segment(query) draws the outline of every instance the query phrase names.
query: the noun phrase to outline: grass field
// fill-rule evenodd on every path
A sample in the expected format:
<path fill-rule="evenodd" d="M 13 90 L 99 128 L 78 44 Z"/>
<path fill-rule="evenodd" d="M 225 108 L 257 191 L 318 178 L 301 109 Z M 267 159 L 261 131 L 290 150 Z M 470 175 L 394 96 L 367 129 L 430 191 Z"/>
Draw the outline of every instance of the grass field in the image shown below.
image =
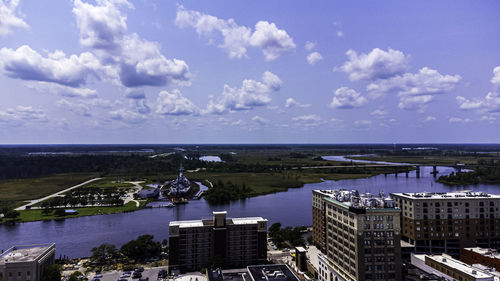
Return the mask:
<path fill-rule="evenodd" d="M 36 199 L 55 193 L 98 176 L 97 174 L 87 173 L 83 173 L 81 174 L 61 174 L 39 178 L 18 179 L 6 180 L 0 181 L 0 202 L 2 206 L 10 207 L 11 208 L 23 205 L 23 201 Z"/>
<path fill-rule="evenodd" d="M 138 202 L 142 203 L 138 209 L 135 202 L 130 202 L 123 206 L 111 207 L 99 207 L 77 208 L 70 208 L 78 211 L 78 213 L 74 215 L 69 215 L 61 217 L 53 214 L 43 214 L 41 210 L 26 210 L 20 211 L 20 215 L 18 218 L 17 222 L 25 222 L 45 220 L 49 220 L 78 217 L 87 216 L 116 213 L 129 212 L 137 210 L 143 207 L 147 202 L 146 200 L 142 200 Z"/>
<path fill-rule="evenodd" d="M 111 178 L 103 178 L 103 179 L 93 182 L 87 185 L 83 186 L 85 188 L 98 188 L 105 189 L 110 188 L 115 189 L 113 188 L 128 187 L 134 187 L 134 185 L 125 181 L 117 182 L 117 179 Z"/>
<path fill-rule="evenodd" d="M 439 155 L 435 156 L 383 156 L 378 155 L 374 156 L 352 157 L 349 158 L 355 159 L 375 161 L 382 161 L 402 163 L 418 164 L 427 165 L 454 165 L 458 163 L 463 164 L 470 164 L 472 165 L 477 164 L 478 159 L 500 159 L 499 157 L 487 157 L 467 156 L 443 156 Z"/>

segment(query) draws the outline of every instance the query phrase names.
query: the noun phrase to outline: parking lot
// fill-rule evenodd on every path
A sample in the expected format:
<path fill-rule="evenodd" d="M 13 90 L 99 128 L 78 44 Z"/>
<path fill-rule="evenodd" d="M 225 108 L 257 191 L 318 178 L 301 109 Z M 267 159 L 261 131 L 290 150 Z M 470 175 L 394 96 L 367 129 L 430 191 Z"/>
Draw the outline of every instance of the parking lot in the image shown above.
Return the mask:
<path fill-rule="evenodd" d="M 163 269 L 167 271 L 167 267 L 165 266 L 166 267 L 145 268 L 141 278 L 142 279 L 150 278 L 149 279 L 149 281 L 157 281 L 158 279 L 158 272 Z M 116 281 L 121 279 L 120 276 L 122 275 L 123 271 L 109 271 L 111 272 L 106 272 L 102 273 L 103 277 L 98 279 L 102 281 Z M 140 280 L 138 278 L 134 279 L 131 277 L 127 278 L 122 278 L 128 281 L 136 280 Z M 95 274 L 91 274 L 93 275 L 88 276 L 90 281 L 94 278 Z"/>

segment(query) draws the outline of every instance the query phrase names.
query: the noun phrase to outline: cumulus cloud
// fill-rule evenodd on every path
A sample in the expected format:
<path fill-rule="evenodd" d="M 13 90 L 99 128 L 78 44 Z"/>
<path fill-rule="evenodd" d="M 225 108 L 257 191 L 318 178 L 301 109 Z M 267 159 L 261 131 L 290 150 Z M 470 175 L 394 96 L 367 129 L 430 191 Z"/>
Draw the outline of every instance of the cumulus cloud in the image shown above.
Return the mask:
<path fill-rule="evenodd" d="M 86 104 L 80 103 L 71 102 L 65 99 L 62 99 L 57 102 L 57 106 L 61 107 L 74 113 L 85 117 L 91 117 L 92 115 L 90 107 Z"/>
<path fill-rule="evenodd" d="M 31 106 L 22 106 L 20 105 L 13 108 L 9 108 L 5 110 L 0 110 L 0 124 L 5 125 L 20 125 L 28 123 L 38 122 L 39 123 L 44 123 L 49 121 L 44 111 L 40 109 L 34 108 Z"/>
<path fill-rule="evenodd" d="M 15 29 L 23 28 L 25 29 L 29 28 L 28 24 L 24 21 L 21 15 L 18 11 L 19 0 L 0 0 L 0 36 L 8 35 Z"/>
<path fill-rule="evenodd" d="M 432 116 L 428 116 L 422 121 L 425 122 L 429 122 L 436 121 L 437 119 L 436 117 Z"/>
<path fill-rule="evenodd" d="M 377 47 L 367 54 L 363 53 L 359 55 L 352 49 L 347 51 L 348 60 L 340 67 L 340 70 L 349 74 L 349 78 L 351 81 L 364 80 L 371 80 L 388 78 L 404 72 L 407 68 L 407 64 L 409 57 L 402 52 L 397 50 L 390 49 L 387 51 L 382 50 Z"/>
<path fill-rule="evenodd" d="M 316 42 L 307 41 L 304 46 L 304 48 L 308 51 L 310 51 L 314 49 L 316 45 Z"/>
<path fill-rule="evenodd" d="M 246 110 L 252 109 L 252 108 L 269 104 L 272 101 L 271 94 L 281 89 L 282 82 L 278 76 L 268 71 L 263 74 L 262 82 L 248 79 L 243 81 L 240 88 L 233 88 L 225 84 L 222 94 L 216 99 L 211 99 L 204 113 L 221 114 L 233 111 Z"/>
<path fill-rule="evenodd" d="M 162 54 L 160 44 L 142 39 L 135 33 L 127 33 L 126 15 L 120 10 L 121 6 L 132 8 L 131 4 L 125 0 L 98 0 L 95 5 L 79 0 L 75 0 L 73 12 L 75 15 L 80 32 L 80 43 L 84 46 L 91 48 L 98 56 L 101 62 L 114 68 L 119 81 L 126 87 L 155 86 L 163 86 L 170 83 L 189 84 L 191 77 L 187 63 L 179 59 L 168 59 Z"/>
<path fill-rule="evenodd" d="M 138 113 L 131 110 L 124 109 L 120 109 L 115 111 L 110 112 L 111 118 L 112 120 L 121 121 L 124 123 L 128 123 L 135 124 L 143 122 L 147 120 L 147 116 L 143 114 Z"/>
<path fill-rule="evenodd" d="M 286 100 L 285 105 L 286 108 L 291 108 L 297 106 L 297 107 L 306 108 L 311 106 L 311 104 L 303 104 L 296 101 L 292 98 L 291 97 Z"/>
<path fill-rule="evenodd" d="M 292 118 L 293 121 L 318 121 L 322 119 L 317 115 L 313 114 L 309 115 L 305 115 L 299 116 Z"/>
<path fill-rule="evenodd" d="M 441 75 L 438 71 L 425 67 L 417 73 L 407 73 L 386 79 L 380 79 L 373 82 L 367 86 L 367 90 L 371 92 L 371 93 L 380 94 L 391 92 L 396 92 L 400 98 L 399 108 L 409 110 L 423 110 L 426 104 L 427 104 L 434 100 L 436 94 L 443 94 L 452 90 L 458 85 L 461 79 L 460 75 Z"/>
<path fill-rule="evenodd" d="M 384 118 L 387 114 L 387 112 L 382 109 L 377 109 L 373 111 L 370 114 L 370 115 L 375 117 L 376 118 Z"/>
<path fill-rule="evenodd" d="M 70 98 L 93 99 L 98 97 L 97 91 L 95 89 L 83 88 L 76 88 L 49 82 L 28 82 L 26 86 L 39 92 L 44 93 L 58 94 L 62 96 Z"/>
<path fill-rule="evenodd" d="M 468 118 L 452 117 L 449 119 L 449 123 L 468 123 L 472 122 L 472 120 Z"/>
<path fill-rule="evenodd" d="M 334 92 L 334 96 L 330 105 L 333 108 L 340 108 L 344 109 L 362 107 L 360 106 L 364 105 L 368 100 L 359 93 L 354 90 L 347 87 L 341 87 Z"/>
<path fill-rule="evenodd" d="M 257 116 L 254 116 L 251 120 L 259 124 L 260 125 L 264 125 L 268 123 L 270 121 L 260 116 L 256 115 Z"/>
<path fill-rule="evenodd" d="M 7 76 L 14 78 L 25 80 L 51 82 L 72 87 L 78 87 L 86 83 L 87 77 L 95 73 L 96 67 L 100 65 L 96 58 L 92 53 L 86 52 L 81 54 L 80 56 L 72 55 L 68 57 L 61 51 L 50 52 L 46 58 L 26 45 L 24 45 L 15 50 L 8 48 L 4 48 L 0 49 L 0 66 Z"/>
<path fill-rule="evenodd" d="M 311 53 L 306 57 L 307 61 L 310 65 L 313 65 L 322 60 L 324 60 L 323 59 L 322 55 L 318 52 L 314 52 L 312 53 Z"/>
<path fill-rule="evenodd" d="M 494 74 L 491 80 L 491 83 L 495 85 L 495 86 L 499 86 L 500 88 L 500 66 L 498 66 L 494 68 L 493 73 Z"/>
<path fill-rule="evenodd" d="M 163 115 L 189 115 L 198 114 L 199 110 L 190 100 L 183 96 L 179 90 L 175 89 L 170 92 L 166 91 L 161 91 L 158 96 L 156 113 Z"/>
<path fill-rule="evenodd" d="M 471 100 L 461 96 L 457 96 L 457 100 L 459 104 L 459 108 L 466 110 L 476 109 L 482 112 L 500 112 L 500 97 L 499 93 L 493 92 L 489 92 L 484 98 L 480 99 L 476 98 Z"/>
<path fill-rule="evenodd" d="M 295 48 L 295 44 L 292 39 L 285 30 L 278 29 L 275 23 L 270 23 L 266 21 L 260 21 L 255 24 L 254 31 L 252 28 L 238 25 L 233 19 L 224 20 L 211 15 L 205 14 L 197 11 L 187 10 L 181 4 L 178 8 L 175 22 L 180 28 L 191 27 L 195 29 L 199 35 L 207 37 L 211 42 L 216 41 L 216 35 L 222 36 L 223 42 L 218 44 L 218 47 L 226 50 L 230 58 L 240 58 L 247 57 L 247 47 L 257 47 L 261 49 L 266 60 L 270 61 L 276 59 L 284 53 L 291 51 Z"/>

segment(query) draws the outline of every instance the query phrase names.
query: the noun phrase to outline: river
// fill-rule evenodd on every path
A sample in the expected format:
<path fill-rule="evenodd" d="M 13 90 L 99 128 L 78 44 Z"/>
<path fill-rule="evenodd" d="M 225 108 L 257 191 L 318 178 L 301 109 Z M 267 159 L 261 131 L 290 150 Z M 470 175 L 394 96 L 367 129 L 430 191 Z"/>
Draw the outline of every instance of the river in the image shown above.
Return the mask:
<path fill-rule="evenodd" d="M 225 205 L 211 206 L 204 200 L 191 200 L 187 205 L 179 205 L 172 208 L 157 208 L 145 209 L 130 213 L 93 216 L 68 219 L 60 221 L 46 221 L 23 223 L 12 226 L 0 225 L 0 249 L 6 249 L 14 245 L 55 242 L 57 250 L 57 256 L 64 255 L 71 257 L 78 257 L 89 256 L 92 248 L 105 242 L 113 244 L 118 247 L 142 234 L 153 234 L 158 241 L 168 238 L 168 225 L 171 220 L 188 220 L 212 217 L 210 212 L 226 210 L 229 217 L 261 216 L 269 220 L 269 226 L 275 222 L 280 222 L 286 226 L 311 225 L 312 221 L 311 205 L 312 201 L 312 189 L 331 189 L 336 188 L 357 189 L 361 192 L 377 193 L 383 191 L 387 194 L 394 192 L 418 192 L 422 191 L 441 192 L 466 189 L 500 194 L 500 186 L 494 185 L 481 185 L 461 187 L 449 187 L 435 182 L 431 173 L 432 167 L 421 167 L 421 177 L 417 179 L 415 171 L 410 172 L 408 178 L 402 173 L 398 175 L 380 175 L 363 179 L 331 181 L 326 181 L 319 183 L 307 184 L 300 188 L 292 188 L 287 191 L 235 201 Z M 437 167 L 440 175 L 452 173 L 453 168 L 446 167 Z M 329 160 L 339 160 L 338 156 Z"/>

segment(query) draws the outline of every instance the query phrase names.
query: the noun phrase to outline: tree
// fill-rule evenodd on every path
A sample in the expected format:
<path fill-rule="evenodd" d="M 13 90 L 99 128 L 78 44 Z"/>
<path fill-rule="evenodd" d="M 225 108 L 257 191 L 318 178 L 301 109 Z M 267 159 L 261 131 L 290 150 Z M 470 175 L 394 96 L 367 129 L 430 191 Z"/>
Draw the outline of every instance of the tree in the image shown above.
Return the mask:
<path fill-rule="evenodd" d="M 76 271 L 72 273 L 69 277 L 68 281 L 78 281 L 85 280 L 85 277 L 82 272 L 78 271 Z"/>
<path fill-rule="evenodd" d="M 281 229 L 281 223 L 277 222 L 273 224 L 269 227 L 269 234 L 271 237 Z"/>
<path fill-rule="evenodd" d="M 115 245 L 110 244 L 106 243 L 104 243 L 99 246 L 95 247 L 91 250 L 92 254 L 90 258 L 91 260 L 95 262 L 99 265 L 102 265 L 107 263 L 112 260 L 117 258 L 118 256 L 118 252 L 115 246 Z"/>
<path fill-rule="evenodd" d="M 143 235 L 134 240 L 127 243 L 120 248 L 120 252 L 124 255 L 131 259 L 140 260 L 146 260 L 154 257 L 158 257 L 161 253 L 162 249 L 161 247 L 161 243 L 153 240 L 154 236 L 152 235 Z"/>
<path fill-rule="evenodd" d="M 65 214 L 66 214 L 64 209 L 56 209 L 54 212 L 55 215 L 58 216 L 65 216 Z"/>
<path fill-rule="evenodd" d="M 42 281 L 60 281 L 62 276 L 61 275 L 62 269 L 59 265 L 55 264 L 54 264 L 44 268 L 42 279 Z"/>
<path fill-rule="evenodd" d="M 18 211 L 14 210 L 8 210 L 8 211 L 4 213 L 4 217 L 7 219 L 13 219 L 17 218 L 20 214 Z"/>

